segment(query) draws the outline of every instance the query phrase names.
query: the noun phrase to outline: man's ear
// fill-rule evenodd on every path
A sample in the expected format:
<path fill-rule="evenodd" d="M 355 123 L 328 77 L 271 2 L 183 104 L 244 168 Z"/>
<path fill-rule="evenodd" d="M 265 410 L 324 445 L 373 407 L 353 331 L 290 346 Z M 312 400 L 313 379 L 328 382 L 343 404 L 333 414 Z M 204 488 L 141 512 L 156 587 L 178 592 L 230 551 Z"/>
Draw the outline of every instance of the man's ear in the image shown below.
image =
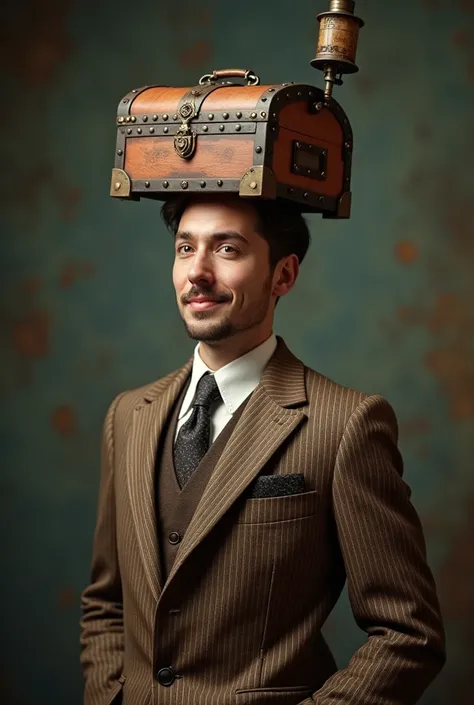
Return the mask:
<path fill-rule="evenodd" d="M 298 258 L 295 254 L 291 254 L 278 262 L 275 268 L 272 293 L 274 296 L 279 297 L 286 295 L 293 287 L 299 274 L 299 262 Z"/>

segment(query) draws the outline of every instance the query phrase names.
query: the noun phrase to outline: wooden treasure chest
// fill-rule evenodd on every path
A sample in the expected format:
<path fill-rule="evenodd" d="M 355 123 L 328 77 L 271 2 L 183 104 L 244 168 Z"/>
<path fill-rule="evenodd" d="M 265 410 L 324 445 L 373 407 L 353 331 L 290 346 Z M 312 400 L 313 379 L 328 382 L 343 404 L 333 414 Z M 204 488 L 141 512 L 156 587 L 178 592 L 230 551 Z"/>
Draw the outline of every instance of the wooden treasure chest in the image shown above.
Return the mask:
<path fill-rule="evenodd" d="M 324 217 L 345 218 L 350 216 L 351 191 L 352 130 L 346 114 L 333 97 L 328 103 L 322 90 L 314 86 L 295 83 L 261 85 L 258 77 L 250 70 L 231 69 L 217 71 L 202 77 L 197 86 L 185 88 L 161 86 L 148 86 L 133 90 L 122 99 L 118 107 L 116 156 L 111 183 L 111 196 L 123 199 L 153 198 L 162 200 L 179 193 L 234 193 L 244 198 L 284 199 L 298 203 L 303 212 L 321 212 Z M 227 79 L 242 79 L 241 83 Z"/>

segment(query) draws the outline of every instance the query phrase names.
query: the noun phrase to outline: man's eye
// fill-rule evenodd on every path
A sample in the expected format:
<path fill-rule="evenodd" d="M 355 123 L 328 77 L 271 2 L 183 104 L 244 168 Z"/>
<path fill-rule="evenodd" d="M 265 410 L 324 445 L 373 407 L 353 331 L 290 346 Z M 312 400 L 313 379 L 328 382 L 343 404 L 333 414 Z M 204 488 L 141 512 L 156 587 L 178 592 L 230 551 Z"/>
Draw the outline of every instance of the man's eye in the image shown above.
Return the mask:
<path fill-rule="evenodd" d="M 181 254 L 187 254 L 191 252 L 191 246 L 187 245 L 182 245 L 177 248 L 177 252 Z"/>
<path fill-rule="evenodd" d="M 220 248 L 221 253 L 222 252 L 224 252 L 224 254 L 232 254 L 236 252 L 236 250 L 233 246 L 229 245 L 225 245 Z"/>

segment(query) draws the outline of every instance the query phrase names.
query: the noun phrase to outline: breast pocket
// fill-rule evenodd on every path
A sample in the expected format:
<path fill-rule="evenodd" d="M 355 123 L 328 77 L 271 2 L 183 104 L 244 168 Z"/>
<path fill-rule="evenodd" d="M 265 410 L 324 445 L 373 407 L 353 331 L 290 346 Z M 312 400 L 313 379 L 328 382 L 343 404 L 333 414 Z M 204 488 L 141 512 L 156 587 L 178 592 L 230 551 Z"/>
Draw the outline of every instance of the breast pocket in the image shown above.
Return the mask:
<path fill-rule="evenodd" d="M 237 523 L 242 524 L 261 524 L 302 519 L 314 515 L 317 510 L 320 494 L 316 491 L 311 491 L 298 494 L 278 497 L 247 499 L 244 503 L 237 517 Z"/>

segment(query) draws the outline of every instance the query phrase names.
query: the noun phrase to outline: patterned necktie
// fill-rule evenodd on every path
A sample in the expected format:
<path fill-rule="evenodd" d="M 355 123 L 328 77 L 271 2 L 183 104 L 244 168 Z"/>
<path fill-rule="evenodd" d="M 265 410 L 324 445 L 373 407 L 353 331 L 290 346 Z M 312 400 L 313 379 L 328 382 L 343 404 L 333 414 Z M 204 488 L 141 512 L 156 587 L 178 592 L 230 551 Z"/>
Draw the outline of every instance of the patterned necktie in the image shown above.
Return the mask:
<path fill-rule="evenodd" d="M 210 446 L 210 408 L 221 396 L 214 376 L 206 372 L 201 378 L 198 383 L 194 400 L 192 413 L 189 419 L 184 423 L 179 432 L 174 447 L 174 462 L 176 475 L 180 488 L 184 487 Z"/>

